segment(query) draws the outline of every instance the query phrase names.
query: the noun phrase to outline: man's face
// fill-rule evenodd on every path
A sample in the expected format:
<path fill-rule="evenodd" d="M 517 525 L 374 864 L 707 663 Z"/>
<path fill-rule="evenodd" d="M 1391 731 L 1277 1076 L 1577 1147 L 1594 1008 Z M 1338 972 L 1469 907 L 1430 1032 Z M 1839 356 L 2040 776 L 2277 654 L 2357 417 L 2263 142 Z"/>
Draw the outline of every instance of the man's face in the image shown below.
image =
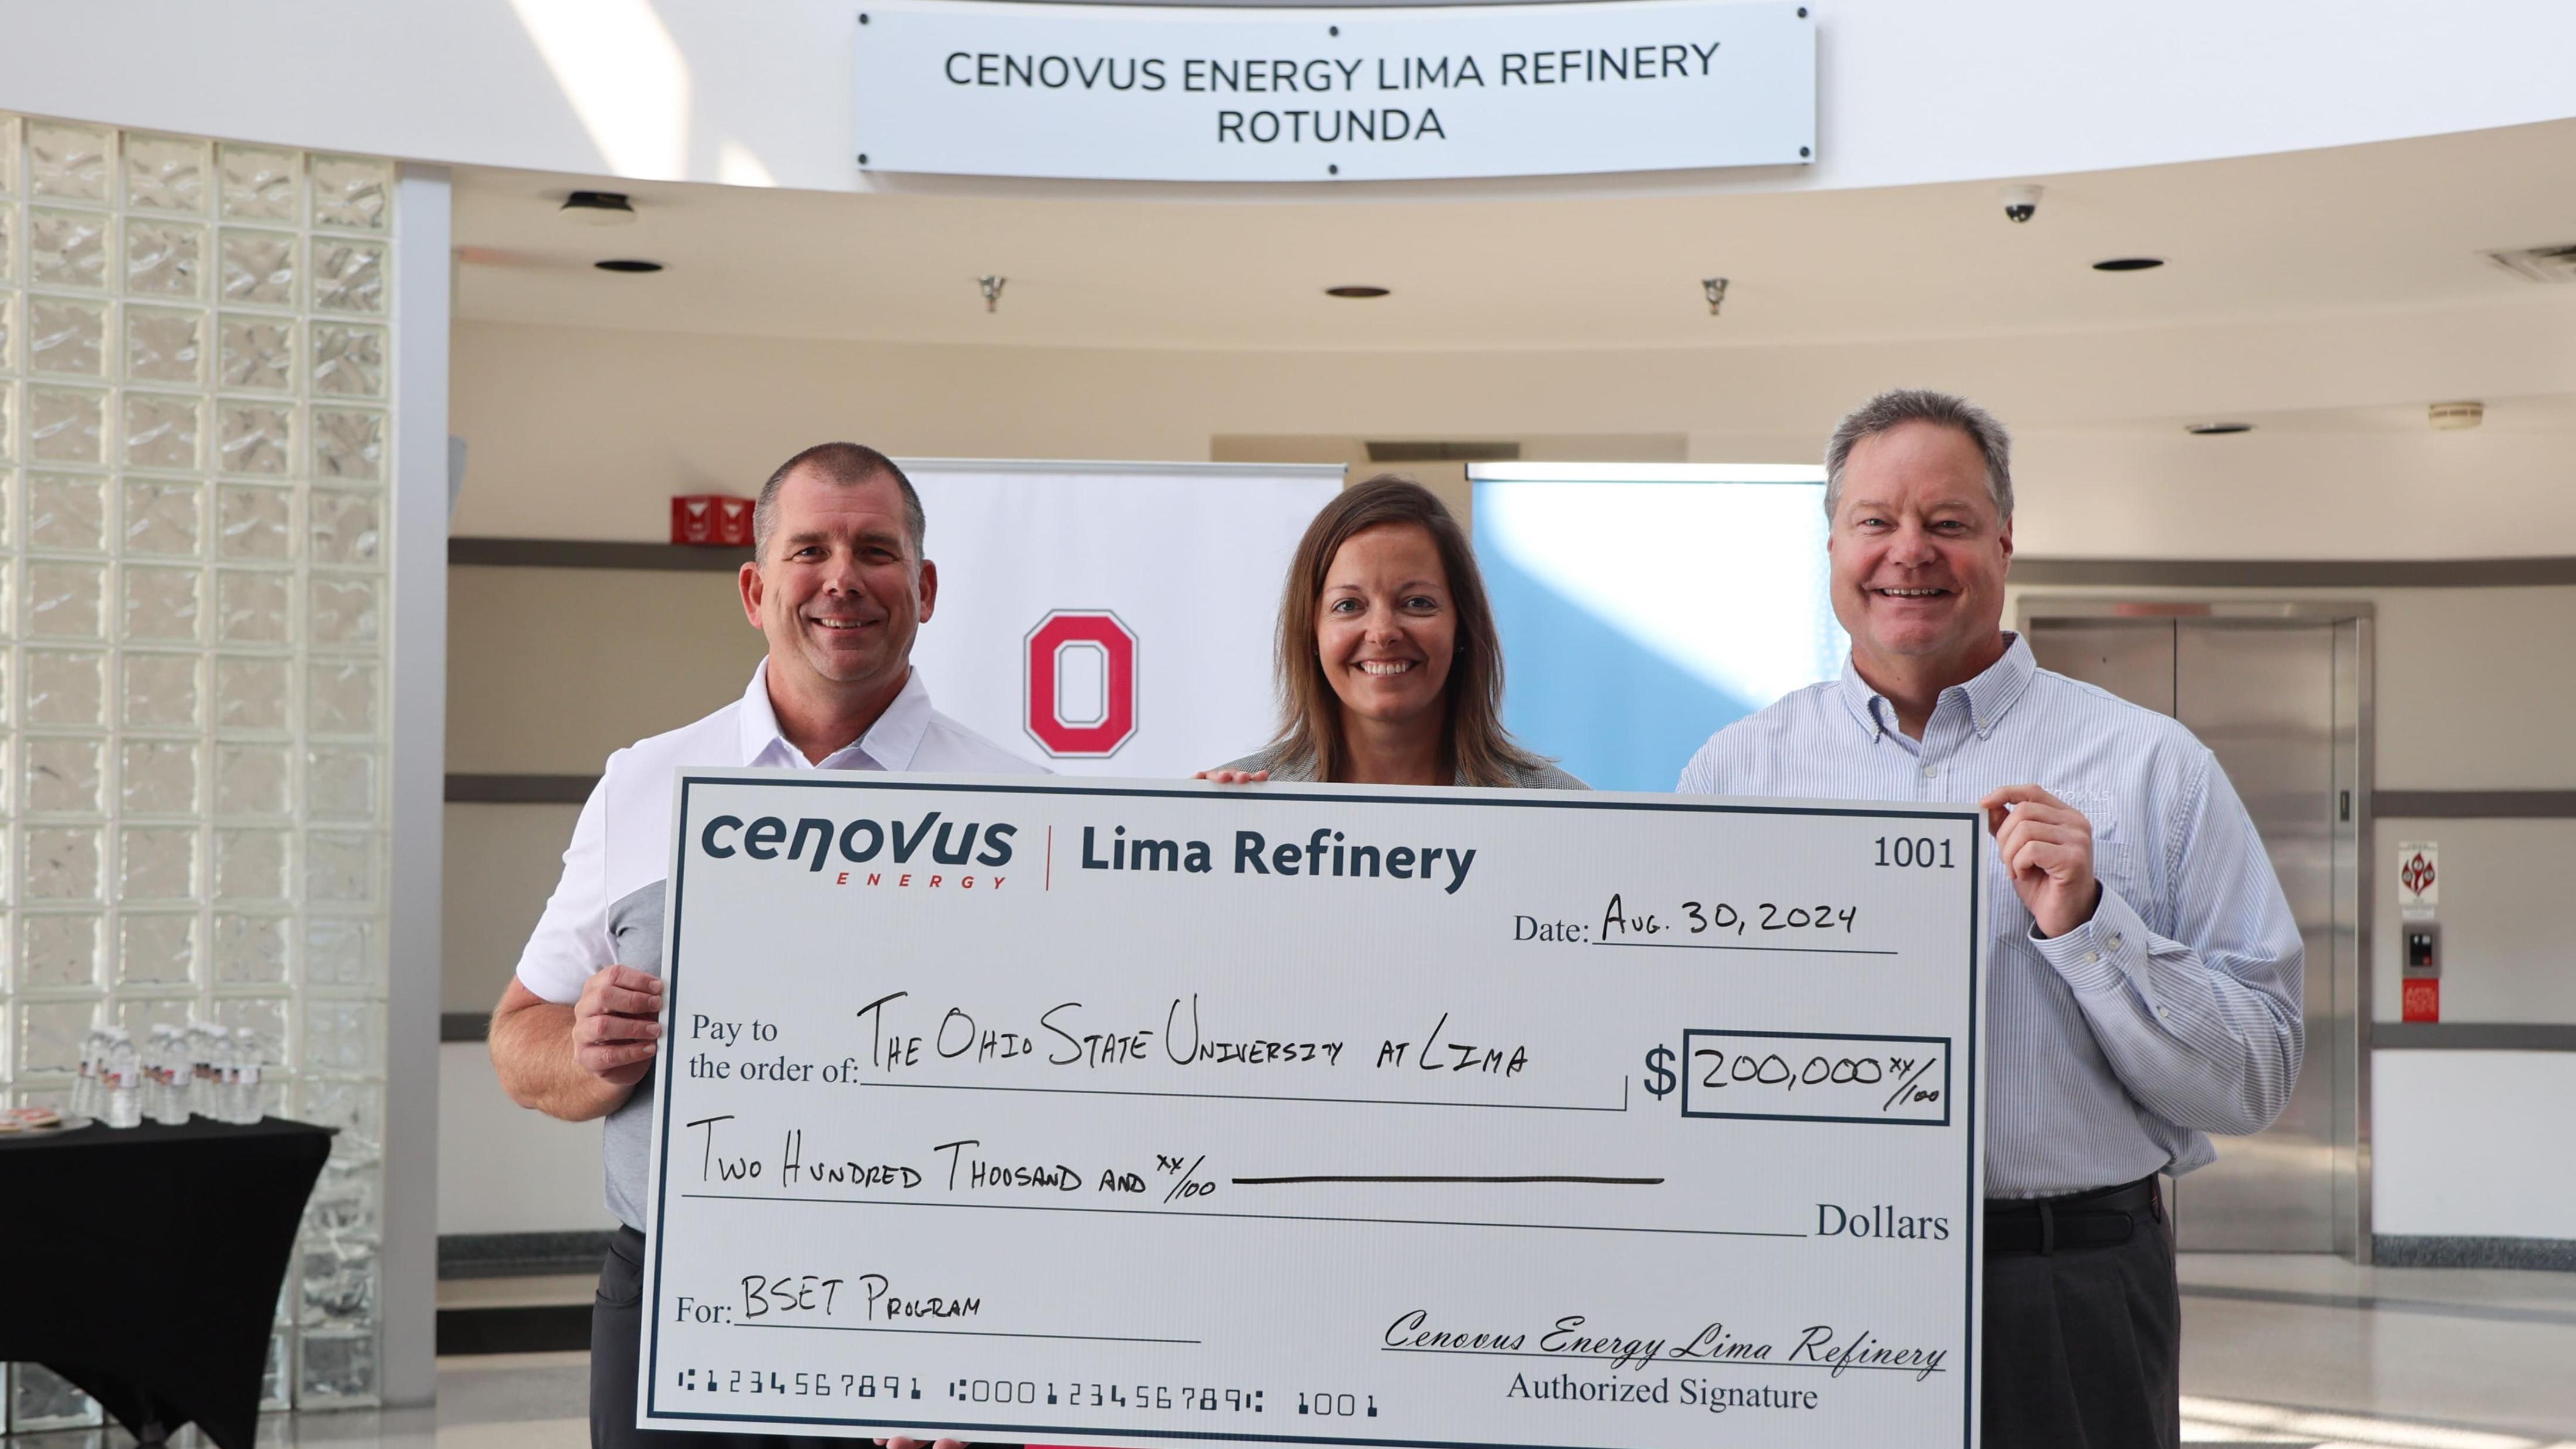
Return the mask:
<path fill-rule="evenodd" d="M 1970 658 L 1994 639 L 2001 625 L 2004 581 L 2012 551 L 2011 526 L 2000 519 L 1988 488 L 1984 458 L 1968 435 L 1955 428 L 1920 421 L 1905 423 L 1858 443 L 1846 461 L 1841 498 L 1828 540 L 1833 607 L 1862 661 L 1907 657 Z"/>
<path fill-rule="evenodd" d="M 837 686 L 880 686 L 903 678 L 917 629 L 933 612 L 937 580 L 934 566 L 916 557 L 904 523 L 902 496 L 893 479 L 881 474 L 855 485 L 834 483 L 802 468 L 785 481 L 776 498 L 776 527 L 760 559 L 742 569 L 740 583 L 746 615 L 766 635 L 772 682 L 793 689 L 831 691 Z"/>

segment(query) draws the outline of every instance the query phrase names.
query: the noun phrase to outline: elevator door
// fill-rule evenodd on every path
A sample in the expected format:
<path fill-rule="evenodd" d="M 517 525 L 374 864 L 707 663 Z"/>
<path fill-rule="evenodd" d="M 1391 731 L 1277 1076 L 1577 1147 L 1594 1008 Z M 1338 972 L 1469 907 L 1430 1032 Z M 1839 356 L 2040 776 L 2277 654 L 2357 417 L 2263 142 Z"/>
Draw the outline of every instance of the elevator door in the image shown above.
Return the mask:
<path fill-rule="evenodd" d="M 2031 619 L 2028 633 L 2039 663 L 2179 719 L 2212 750 L 2257 827 L 2307 947 L 2303 1002 L 2308 1056 L 2290 1101 L 2272 1128 L 2251 1137 L 2215 1138 L 2219 1160 L 2175 1184 L 2178 1244 L 2186 1250 L 2353 1251 L 2358 1227 L 2337 1222 L 2355 1199 L 2348 1149 L 2351 1107 L 2338 1108 L 2338 1085 L 2351 1085 L 2349 1015 L 2351 929 L 2359 892 L 2348 878 L 2356 856 L 2340 837 L 2352 834 L 2351 689 L 2338 690 L 2338 671 L 2351 672 L 2350 624 L 2292 619 L 2129 618 Z"/>

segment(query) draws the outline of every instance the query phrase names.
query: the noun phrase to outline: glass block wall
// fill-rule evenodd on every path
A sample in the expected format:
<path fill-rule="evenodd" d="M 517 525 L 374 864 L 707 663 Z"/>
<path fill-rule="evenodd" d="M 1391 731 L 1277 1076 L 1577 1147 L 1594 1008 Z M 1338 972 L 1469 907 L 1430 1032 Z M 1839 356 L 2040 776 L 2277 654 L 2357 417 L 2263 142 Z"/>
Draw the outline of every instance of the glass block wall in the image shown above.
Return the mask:
<path fill-rule="evenodd" d="M 387 582 L 393 169 L 388 162 L 0 116 L 0 674 L 0 894 L 7 926 L 0 966 L 0 1087 L 14 1103 L 62 1104 L 93 1021 L 146 1028 L 195 1016 L 257 1031 L 268 1046 L 268 1110 L 340 1129 L 280 1303 L 268 1398 L 302 1407 L 373 1403 L 378 1387 L 379 1188 L 384 1107 L 387 803 Z M 7 1381 L 14 1429 L 90 1413 L 43 1371 L 21 1365 Z"/>

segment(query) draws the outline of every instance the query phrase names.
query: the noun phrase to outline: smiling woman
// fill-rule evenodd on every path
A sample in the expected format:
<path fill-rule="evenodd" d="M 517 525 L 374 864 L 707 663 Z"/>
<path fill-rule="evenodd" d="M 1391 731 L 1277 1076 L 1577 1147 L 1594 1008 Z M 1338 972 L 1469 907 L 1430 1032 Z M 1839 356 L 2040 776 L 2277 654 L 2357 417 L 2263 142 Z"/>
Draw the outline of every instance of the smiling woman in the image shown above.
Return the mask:
<path fill-rule="evenodd" d="M 1203 775 L 1230 784 L 1269 779 L 1355 783 L 1580 789 L 1583 783 L 1518 745 L 1500 725 L 1503 662 L 1480 574 L 1463 531 L 1436 496 L 1412 480 L 1381 474 L 1342 493 L 1312 520 L 1291 562 L 1281 608 L 1276 657 L 1283 718 L 1278 736 L 1266 750 Z"/>

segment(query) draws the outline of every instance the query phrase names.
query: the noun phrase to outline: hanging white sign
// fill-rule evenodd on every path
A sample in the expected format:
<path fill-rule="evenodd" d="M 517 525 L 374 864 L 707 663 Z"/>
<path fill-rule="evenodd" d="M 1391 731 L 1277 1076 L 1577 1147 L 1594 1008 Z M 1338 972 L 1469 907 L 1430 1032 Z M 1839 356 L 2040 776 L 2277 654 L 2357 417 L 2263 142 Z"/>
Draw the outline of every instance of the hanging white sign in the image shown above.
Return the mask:
<path fill-rule="evenodd" d="M 982 0 L 862 0 L 855 77 L 857 163 L 865 170 L 1054 178 L 1250 182 L 1457 178 L 1806 164 L 1815 147 L 1815 23 L 1806 5 L 1679 0 L 1412 8 L 1274 9 L 987 3 Z"/>

